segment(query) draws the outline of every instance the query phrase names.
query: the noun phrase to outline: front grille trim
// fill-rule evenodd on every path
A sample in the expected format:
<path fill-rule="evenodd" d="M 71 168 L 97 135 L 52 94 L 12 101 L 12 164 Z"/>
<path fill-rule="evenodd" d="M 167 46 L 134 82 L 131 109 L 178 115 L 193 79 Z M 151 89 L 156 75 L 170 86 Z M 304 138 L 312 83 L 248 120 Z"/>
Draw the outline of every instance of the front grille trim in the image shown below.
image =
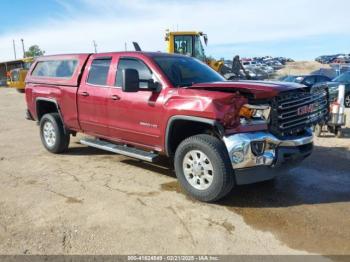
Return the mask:
<path fill-rule="evenodd" d="M 303 132 L 308 128 L 326 118 L 328 114 L 328 91 L 324 88 L 315 90 L 296 90 L 285 92 L 283 92 L 272 101 L 269 129 L 275 135 L 279 137 L 292 136 L 296 136 Z M 306 107 L 310 105 L 310 109 L 306 108 L 309 112 L 299 115 L 298 112 L 301 107 Z"/>

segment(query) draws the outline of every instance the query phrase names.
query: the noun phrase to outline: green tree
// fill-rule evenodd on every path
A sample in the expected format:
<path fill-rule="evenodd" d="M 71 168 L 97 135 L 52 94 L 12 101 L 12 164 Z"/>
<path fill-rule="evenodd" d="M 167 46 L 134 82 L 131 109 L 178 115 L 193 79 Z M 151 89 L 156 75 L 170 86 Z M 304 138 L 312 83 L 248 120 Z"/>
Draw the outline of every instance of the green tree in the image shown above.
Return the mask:
<path fill-rule="evenodd" d="M 33 45 L 31 46 L 30 46 L 28 50 L 25 52 L 25 56 L 28 57 L 34 57 L 41 56 L 45 54 L 45 51 L 40 49 L 41 48 L 37 45 Z"/>

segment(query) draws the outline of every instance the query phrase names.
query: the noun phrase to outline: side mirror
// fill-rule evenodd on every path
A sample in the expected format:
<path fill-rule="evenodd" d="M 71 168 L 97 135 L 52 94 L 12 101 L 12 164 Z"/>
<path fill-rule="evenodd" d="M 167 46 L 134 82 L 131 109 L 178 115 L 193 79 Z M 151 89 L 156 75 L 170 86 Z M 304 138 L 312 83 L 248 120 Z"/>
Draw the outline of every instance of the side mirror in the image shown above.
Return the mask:
<path fill-rule="evenodd" d="M 134 69 L 124 69 L 122 72 L 123 76 L 122 89 L 123 92 L 138 92 L 139 90 L 139 83 L 140 83 L 138 71 Z"/>

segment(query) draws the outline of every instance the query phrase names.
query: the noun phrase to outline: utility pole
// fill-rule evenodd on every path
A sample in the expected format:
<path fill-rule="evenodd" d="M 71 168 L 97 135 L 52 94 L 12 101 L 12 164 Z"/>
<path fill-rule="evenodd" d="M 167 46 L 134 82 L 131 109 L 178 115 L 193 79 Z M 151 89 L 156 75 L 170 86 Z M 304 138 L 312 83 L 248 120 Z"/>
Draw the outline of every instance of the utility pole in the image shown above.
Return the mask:
<path fill-rule="evenodd" d="M 25 52 L 24 41 L 22 38 L 21 40 L 23 53 L 23 58 L 25 58 L 26 57 Z"/>
<path fill-rule="evenodd" d="M 13 38 L 13 47 L 14 55 L 15 61 L 17 59 L 16 50 L 15 41 Z"/>
<path fill-rule="evenodd" d="M 96 40 L 93 40 L 94 52 L 97 53 L 97 45 L 95 41 Z"/>
<path fill-rule="evenodd" d="M 127 51 L 127 42 L 125 42 L 125 51 Z"/>

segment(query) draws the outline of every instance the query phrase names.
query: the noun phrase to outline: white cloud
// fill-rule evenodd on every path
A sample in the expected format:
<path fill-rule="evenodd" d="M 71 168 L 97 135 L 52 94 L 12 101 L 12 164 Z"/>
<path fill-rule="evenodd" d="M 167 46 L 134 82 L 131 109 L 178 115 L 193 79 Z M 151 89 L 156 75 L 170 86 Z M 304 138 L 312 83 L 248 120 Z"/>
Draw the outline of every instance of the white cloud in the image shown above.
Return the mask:
<path fill-rule="evenodd" d="M 133 1 L 109 0 L 102 1 L 88 0 L 75 1 L 73 6 L 72 1 L 62 0 L 56 0 L 67 12 L 58 19 L 51 19 L 43 22 L 38 25 L 29 27 L 17 32 L 8 32 L 0 37 L 0 61 L 13 58 L 12 39 L 25 39 L 26 46 L 37 44 L 49 54 L 72 52 L 89 52 L 93 51 L 92 40 L 96 40 L 99 51 L 116 51 L 124 49 L 124 43 L 128 42 L 130 50 L 132 41 L 138 41 L 144 50 L 165 50 L 164 33 L 166 28 L 184 30 L 200 30 L 209 34 L 209 45 L 218 45 L 260 41 L 278 41 L 293 38 L 301 38 L 307 36 L 331 34 L 348 34 L 350 1 L 344 0 L 333 1 L 325 0 L 296 0 L 292 1 L 268 0 L 261 1 L 257 0 L 245 1 L 241 0 L 233 1 L 226 0 L 216 1 L 183 1 L 137 0 Z"/>

